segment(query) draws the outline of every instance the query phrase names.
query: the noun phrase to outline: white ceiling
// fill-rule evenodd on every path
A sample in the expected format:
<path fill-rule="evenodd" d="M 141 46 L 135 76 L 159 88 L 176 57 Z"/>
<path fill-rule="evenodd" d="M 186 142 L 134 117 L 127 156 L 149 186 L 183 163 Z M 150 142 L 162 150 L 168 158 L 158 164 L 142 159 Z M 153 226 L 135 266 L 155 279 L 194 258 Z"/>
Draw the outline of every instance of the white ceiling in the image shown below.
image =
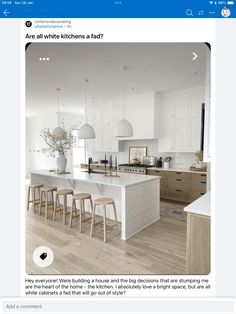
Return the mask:
<path fill-rule="evenodd" d="M 124 72 L 125 95 L 144 92 L 155 91 L 161 91 L 204 84 L 205 72 L 205 58 L 208 48 L 204 43 L 32 43 L 26 51 L 26 115 L 31 117 L 57 111 L 56 96 L 56 87 L 61 88 L 60 104 L 62 112 L 84 113 L 84 79 L 88 77 L 88 101 L 90 106 L 108 100 L 121 97 L 123 80 L 123 75 L 120 69 L 123 64 L 129 68 Z M 49 57 L 51 61 L 39 61 L 39 57 Z M 193 62 L 193 51 L 198 54 L 198 58 Z"/>

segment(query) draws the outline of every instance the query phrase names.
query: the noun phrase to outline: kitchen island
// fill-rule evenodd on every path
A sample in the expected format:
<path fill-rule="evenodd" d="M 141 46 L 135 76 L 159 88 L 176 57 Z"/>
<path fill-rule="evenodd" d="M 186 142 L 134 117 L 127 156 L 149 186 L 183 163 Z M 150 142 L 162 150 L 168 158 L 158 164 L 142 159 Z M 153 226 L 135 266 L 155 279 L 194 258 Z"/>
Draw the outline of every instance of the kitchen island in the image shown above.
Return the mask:
<path fill-rule="evenodd" d="M 137 174 L 119 173 L 119 177 L 106 177 L 101 173 L 92 173 L 90 174 L 79 168 L 74 168 L 72 172 L 68 174 L 58 174 L 54 172 L 49 172 L 49 170 L 40 170 L 31 172 L 31 183 L 40 183 L 48 185 L 55 185 L 59 189 L 71 188 L 76 193 L 86 192 L 91 193 L 93 199 L 100 197 L 110 197 L 115 200 L 117 208 L 118 219 L 121 223 L 121 239 L 126 240 L 156 221 L 160 219 L 160 176 L 149 176 Z M 109 215 L 111 211 L 107 211 L 107 217 L 113 219 L 113 215 Z M 68 200 L 68 205 L 71 206 L 71 200 Z M 89 206 L 84 209 L 88 211 L 90 210 Z M 101 216 L 101 211 L 97 213 Z"/>
<path fill-rule="evenodd" d="M 207 193 L 192 203 L 185 207 L 184 211 L 187 212 L 187 232 L 186 255 L 186 273 L 193 275 L 206 275 L 210 273 L 211 269 L 211 193 L 209 190 Z"/>

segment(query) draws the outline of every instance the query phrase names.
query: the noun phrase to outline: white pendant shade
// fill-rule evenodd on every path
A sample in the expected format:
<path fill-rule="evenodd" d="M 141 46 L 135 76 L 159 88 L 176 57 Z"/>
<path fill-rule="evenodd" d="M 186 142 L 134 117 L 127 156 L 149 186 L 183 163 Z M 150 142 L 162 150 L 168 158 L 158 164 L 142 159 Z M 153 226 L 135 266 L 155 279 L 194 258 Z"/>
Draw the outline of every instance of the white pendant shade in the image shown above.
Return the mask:
<path fill-rule="evenodd" d="M 93 127 L 87 123 L 85 123 L 80 129 L 78 133 L 78 137 L 81 139 L 94 139 L 95 137 L 95 132 Z"/>
<path fill-rule="evenodd" d="M 123 119 L 121 120 L 117 123 L 117 125 L 115 135 L 117 137 L 132 137 L 133 135 L 133 128 L 131 124 L 128 120 L 124 119 Z"/>
<path fill-rule="evenodd" d="M 52 135 L 57 139 L 63 139 L 65 137 L 66 133 L 64 129 L 61 127 L 59 126 L 57 127 L 53 130 Z"/>

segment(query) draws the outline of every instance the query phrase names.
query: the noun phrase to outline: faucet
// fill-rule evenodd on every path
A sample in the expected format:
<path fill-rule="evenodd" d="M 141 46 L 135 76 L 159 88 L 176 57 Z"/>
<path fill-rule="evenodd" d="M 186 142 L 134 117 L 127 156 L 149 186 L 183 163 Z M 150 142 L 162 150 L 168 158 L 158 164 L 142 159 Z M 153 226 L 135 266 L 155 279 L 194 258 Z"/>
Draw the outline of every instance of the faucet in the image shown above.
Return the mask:
<path fill-rule="evenodd" d="M 92 157 L 89 157 L 88 160 L 88 173 L 91 173 L 92 172 L 91 165 L 92 161 Z"/>

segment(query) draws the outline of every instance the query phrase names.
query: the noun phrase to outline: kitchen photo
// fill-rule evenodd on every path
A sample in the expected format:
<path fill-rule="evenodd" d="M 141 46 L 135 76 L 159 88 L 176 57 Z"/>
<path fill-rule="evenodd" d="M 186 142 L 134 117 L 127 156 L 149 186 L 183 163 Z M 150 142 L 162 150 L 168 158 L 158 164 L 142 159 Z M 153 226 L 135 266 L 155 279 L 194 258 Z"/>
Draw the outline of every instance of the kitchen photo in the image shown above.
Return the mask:
<path fill-rule="evenodd" d="M 23 209 L 25 216 L 25 272 L 30 275 L 42 274 L 87 275 L 133 275 L 137 274 L 154 275 L 208 275 L 211 270 L 211 195 L 210 86 L 210 45 L 206 43 L 30 43 L 26 45 L 25 166 L 25 176 L 22 180 L 25 187 L 25 205 Z"/>

